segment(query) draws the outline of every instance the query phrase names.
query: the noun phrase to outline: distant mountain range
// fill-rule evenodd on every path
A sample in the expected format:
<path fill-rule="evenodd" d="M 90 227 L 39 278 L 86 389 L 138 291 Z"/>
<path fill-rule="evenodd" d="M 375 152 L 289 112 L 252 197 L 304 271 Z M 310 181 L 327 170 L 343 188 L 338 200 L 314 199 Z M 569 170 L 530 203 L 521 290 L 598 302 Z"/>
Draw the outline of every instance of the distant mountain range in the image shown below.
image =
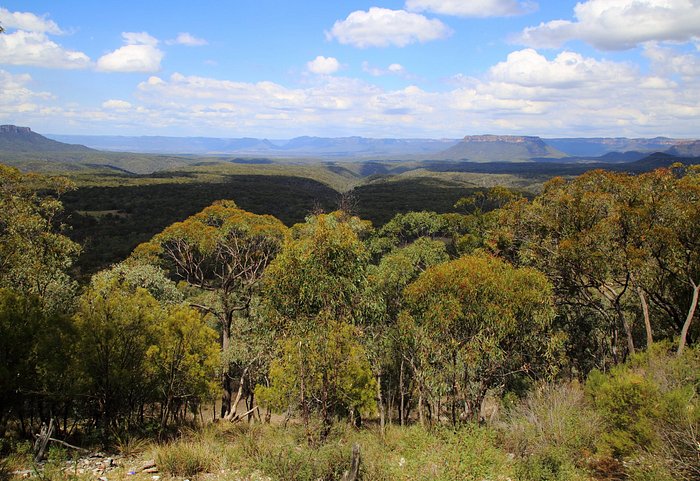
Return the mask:
<path fill-rule="evenodd" d="M 360 161 L 370 164 L 384 161 L 437 162 L 441 169 L 448 168 L 451 161 L 482 172 L 491 169 L 510 171 L 519 167 L 506 167 L 510 163 L 528 164 L 521 168 L 530 171 L 559 169 L 566 172 L 615 164 L 635 168 L 633 164 L 646 168 L 655 164 L 668 165 L 675 160 L 700 158 L 700 141 L 659 137 L 650 139 L 596 138 L 544 139 L 534 136 L 513 136 L 487 135 L 467 136 L 462 139 L 375 139 L 360 137 L 325 138 L 321 137 L 300 137 L 289 140 L 274 140 L 250 138 L 171 137 L 151 136 L 138 137 L 53 135 L 49 138 L 33 132 L 27 127 L 1 125 L 0 130 L 0 162 L 16 165 L 28 170 L 53 170 L 108 169 L 141 174 L 203 162 L 270 163 L 278 159 L 305 159 L 329 162 Z M 664 153 L 662 157 L 649 155 L 657 152 Z M 581 167 L 563 168 L 568 165 Z"/>
<path fill-rule="evenodd" d="M 383 159 L 394 158 L 398 159 L 467 160 L 478 162 L 505 161 L 517 161 L 570 158 L 574 161 L 597 158 L 609 154 L 603 161 L 612 162 L 625 162 L 635 155 L 625 153 L 634 152 L 640 158 L 649 153 L 669 151 L 675 155 L 694 156 L 700 155 L 700 141 L 662 137 L 650 138 L 557 138 L 545 139 L 533 136 L 474 135 L 458 139 L 406 139 L 351 137 L 332 138 L 303 136 L 288 140 L 275 140 L 250 138 L 176 137 L 154 136 L 102 136 L 80 135 L 47 135 L 53 140 L 73 144 L 80 144 L 99 150 L 112 151 L 186 155 L 248 155 L 281 158 L 305 157 Z"/>
<path fill-rule="evenodd" d="M 134 137 L 114 136 L 48 135 L 52 139 L 63 142 L 84 144 L 96 149 L 111 151 L 200 155 L 242 155 L 269 156 L 274 158 L 289 157 L 315 157 L 342 158 L 397 157 L 431 155 L 440 152 L 457 143 L 455 139 L 376 139 L 360 137 L 350 137 L 332 138 L 303 136 L 288 140 L 275 140 L 247 138 L 173 137 L 151 136 Z"/>

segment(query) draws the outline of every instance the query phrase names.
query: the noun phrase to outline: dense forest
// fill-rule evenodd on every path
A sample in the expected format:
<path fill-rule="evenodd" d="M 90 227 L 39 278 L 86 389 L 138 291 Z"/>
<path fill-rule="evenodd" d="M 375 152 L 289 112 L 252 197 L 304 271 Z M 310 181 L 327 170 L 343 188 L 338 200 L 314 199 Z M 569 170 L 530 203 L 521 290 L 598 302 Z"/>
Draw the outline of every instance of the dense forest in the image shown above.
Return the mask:
<path fill-rule="evenodd" d="M 235 195 L 208 202 L 190 215 L 164 225 L 119 262 L 86 278 L 76 278 L 72 267 L 84 246 L 68 238 L 62 201 L 76 188 L 69 180 L 0 167 L 0 430 L 3 461 L 0 477 L 12 478 L 15 468 L 32 463 L 28 442 L 44 423 L 54 427 L 52 447 L 47 465 L 34 475 L 81 480 L 79 473 L 49 468 L 76 445 L 130 453 L 150 448 L 162 473 L 183 478 L 209 472 L 221 479 L 260 479 L 335 479 L 352 479 L 350 446 L 357 443 L 362 453 L 360 479 L 683 480 L 700 479 L 700 327 L 697 322 L 700 281 L 700 168 L 678 164 L 638 175 L 597 169 L 570 179 L 552 178 L 533 199 L 506 188 L 475 189 L 455 202 L 450 212 L 408 211 L 372 225 L 348 198 L 336 206 L 327 196 L 303 219 L 279 213 L 250 212 Z M 152 447 L 135 446 L 135 439 L 153 441 Z M 149 200 L 129 192 L 136 203 Z"/>

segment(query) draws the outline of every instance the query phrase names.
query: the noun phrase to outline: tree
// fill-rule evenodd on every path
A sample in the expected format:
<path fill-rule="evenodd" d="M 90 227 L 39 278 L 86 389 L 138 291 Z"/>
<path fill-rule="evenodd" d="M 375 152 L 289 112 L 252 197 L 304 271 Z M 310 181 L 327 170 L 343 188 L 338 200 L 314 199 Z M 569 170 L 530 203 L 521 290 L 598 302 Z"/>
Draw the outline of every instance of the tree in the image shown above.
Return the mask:
<path fill-rule="evenodd" d="M 117 420 L 128 420 L 141 407 L 152 398 L 153 384 L 146 368 L 146 353 L 154 341 L 153 328 L 160 314 L 160 304 L 146 289 L 124 285 L 118 278 L 97 275 L 80 298 L 75 318 L 75 324 L 79 334 L 77 349 L 84 380 L 84 394 L 94 402 L 92 415 L 101 426 L 105 435 Z"/>
<path fill-rule="evenodd" d="M 632 202 L 632 184 L 626 175 L 593 170 L 568 182 L 560 178 L 553 179 L 546 184 L 543 192 L 530 203 L 524 201 L 510 204 L 499 222 L 511 232 L 504 234 L 502 227 L 497 229 L 489 244 L 506 251 L 506 257 L 524 265 L 534 266 L 546 274 L 556 287 L 557 302 L 562 308 L 580 319 L 583 315 L 598 319 L 590 325 L 592 331 L 604 332 L 613 360 L 617 362 L 625 357 L 619 355 L 617 342 L 619 329 L 623 329 L 628 353 L 634 353 L 635 347 L 633 327 L 628 307 L 630 295 L 634 288 L 633 280 L 636 254 L 631 247 L 631 236 L 637 233 L 629 230 L 631 226 L 623 208 L 626 202 Z M 583 324 L 574 319 L 571 324 L 576 328 Z M 510 246 L 503 238 L 509 238 Z M 596 357 L 604 360 L 604 354 Z"/>
<path fill-rule="evenodd" d="M 73 187 L 66 178 L 23 174 L 16 169 L 0 164 L 0 287 L 8 287 L 27 295 L 37 296 L 46 311 L 58 312 L 69 309 L 76 288 L 66 273 L 81 248 L 60 232 L 65 227 L 58 221 L 63 208 L 58 196 Z"/>
<path fill-rule="evenodd" d="M 26 425 L 25 418 L 34 416 L 38 413 L 41 419 L 67 412 L 72 398 L 75 375 L 73 368 L 71 349 L 74 339 L 70 323 L 66 316 L 48 313 L 43 310 L 40 300 L 35 296 L 22 294 L 6 288 L 0 288 L 0 437 L 4 432 L 7 422 L 11 417 L 19 421 L 24 435 L 32 428 Z"/>
<path fill-rule="evenodd" d="M 224 360 L 230 360 L 232 329 L 237 313 L 247 319 L 265 269 L 279 250 L 285 237 L 287 229 L 280 221 L 270 215 L 256 215 L 238 208 L 233 201 L 220 201 L 182 222 L 175 223 L 135 250 L 134 257 L 153 262 L 161 262 L 177 276 L 193 288 L 190 298 L 191 305 L 213 316 L 217 321 L 221 334 L 221 348 Z M 226 361 L 222 371 L 222 394 L 221 417 L 234 417 L 237 402 L 232 403 L 234 373 L 230 364 Z M 244 382 L 249 366 L 240 366 L 239 387 Z"/>
<path fill-rule="evenodd" d="M 385 417 L 384 401 L 387 397 L 382 394 L 394 387 L 398 392 L 399 418 L 401 425 L 405 423 L 410 403 L 408 399 L 410 381 L 405 364 L 405 342 L 397 325 L 398 316 L 404 305 L 404 289 L 429 267 L 449 260 L 444 242 L 422 237 L 412 243 L 393 250 L 381 258 L 379 265 L 369 267 L 369 282 L 375 298 L 380 301 L 380 312 L 366 327 L 366 343 L 377 382 L 377 401 L 380 413 L 380 424 L 383 428 Z"/>
<path fill-rule="evenodd" d="M 283 356 L 273 363 L 271 390 L 290 394 L 290 385 L 294 388 L 298 400 L 289 399 L 287 404 L 300 406 L 307 427 L 311 410 L 319 410 L 324 424 L 323 433 L 328 433 L 332 416 L 345 414 L 366 404 L 362 401 L 368 394 L 372 398 L 375 392 L 371 375 L 345 389 L 347 380 L 355 374 L 369 370 L 369 365 L 359 340 L 360 335 L 359 326 L 363 324 L 371 307 L 366 302 L 368 252 L 357 234 L 366 230 L 368 224 L 340 212 L 309 217 L 305 223 L 294 226 L 290 237 L 277 257 L 269 266 L 265 279 L 264 297 L 271 311 L 271 326 L 281 338 L 280 345 Z M 273 372 L 285 373 L 294 377 L 286 380 Z"/>
<path fill-rule="evenodd" d="M 544 378 L 556 371 L 559 351 L 562 337 L 551 328 L 554 315 L 551 285 L 543 274 L 531 268 L 515 268 L 503 261 L 489 256 L 465 256 L 430 268 L 405 289 L 407 307 L 400 321 L 404 330 L 411 334 L 413 350 L 410 361 L 418 382 L 419 396 L 419 418 L 423 418 L 422 400 L 433 400 L 432 413 L 439 417 L 441 400 L 446 394 L 451 401 L 451 415 L 453 423 L 457 422 L 459 409 L 463 411 L 462 416 L 477 416 L 483 399 L 489 389 L 507 384 L 517 376 Z"/>
<path fill-rule="evenodd" d="M 161 405 L 161 429 L 165 428 L 170 417 L 176 418 L 180 407 L 195 409 L 215 390 L 212 382 L 219 366 L 216 332 L 207 325 L 199 312 L 187 306 L 178 305 L 166 307 L 153 326 L 154 342 L 146 352 L 147 359 L 146 368 L 155 381 L 155 391 Z"/>
<path fill-rule="evenodd" d="M 697 228 L 700 218 L 700 170 L 697 166 L 688 168 L 679 165 L 672 169 L 659 170 L 646 176 L 657 192 L 656 196 L 648 200 L 643 222 L 649 226 L 643 240 L 643 246 L 648 253 L 653 275 L 646 278 L 651 299 L 667 312 L 675 323 L 679 338 L 677 354 L 681 355 L 688 339 L 693 319 L 695 318 L 700 294 L 700 233 Z"/>

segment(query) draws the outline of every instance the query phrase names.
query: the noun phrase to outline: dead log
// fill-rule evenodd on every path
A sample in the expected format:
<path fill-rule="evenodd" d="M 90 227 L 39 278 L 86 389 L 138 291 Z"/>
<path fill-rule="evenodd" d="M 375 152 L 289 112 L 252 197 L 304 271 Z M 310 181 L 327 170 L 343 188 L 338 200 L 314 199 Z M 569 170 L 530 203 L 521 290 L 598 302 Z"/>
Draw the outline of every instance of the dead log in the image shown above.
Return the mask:
<path fill-rule="evenodd" d="M 51 417 L 49 425 L 47 428 L 46 424 L 42 424 L 41 428 L 34 445 L 34 450 L 35 456 L 34 461 L 38 463 L 44 458 L 45 451 L 50 438 L 53 433 L 54 427 L 54 421 Z"/>
<path fill-rule="evenodd" d="M 352 450 L 351 466 L 349 471 L 345 471 L 341 481 L 356 481 L 359 479 L 360 457 L 360 444 L 354 444 Z"/>

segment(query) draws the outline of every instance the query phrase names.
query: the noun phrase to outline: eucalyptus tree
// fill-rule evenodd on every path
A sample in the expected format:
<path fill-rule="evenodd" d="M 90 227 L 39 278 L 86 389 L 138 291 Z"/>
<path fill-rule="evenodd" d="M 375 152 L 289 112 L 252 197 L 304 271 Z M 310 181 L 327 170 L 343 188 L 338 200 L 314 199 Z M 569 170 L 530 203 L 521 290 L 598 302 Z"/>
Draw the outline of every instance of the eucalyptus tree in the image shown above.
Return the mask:
<path fill-rule="evenodd" d="M 406 343 L 410 343 L 410 339 L 403 336 L 397 324 L 399 314 L 404 306 L 404 289 L 429 267 L 447 261 L 449 256 L 444 242 L 425 237 L 421 237 L 414 242 L 393 250 L 382 257 L 378 265 L 369 267 L 369 282 L 380 309 L 373 322 L 369 323 L 366 330 L 366 340 L 377 382 L 377 399 L 380 412 L 380 425 L 383 426 L 385 421 L 385 403 L 395 400 L 389 396 L 397 394 L 399 421 L 402 425 L 406 422 L 410 406 L 410 385 L 412 381 L 406 366 L 406 356 L 410 349 Z"/>
<path fill-rule="evenodd" d="M 442 399 L 448 398 L 452 423 L 463 417 L 477 417 L 487 390 L 509 383 L 516 375 L 542 379 L 556 373 L 563 336 L 552 329 L 554 311 L 551 285 L 543 274 L 531 268 L 516 268 L 504 261 L 486 255 L 466 256 L 430 267 L 405 289 L 406 309 L 399 320 L 403 330 L 412 337 L 413 350 L 409 358 L 416 377 L 419 400 L 419 419 L 423 420 L 425 401 L 434 416 L 439 417 Z"/>
<path fill-rule="evenodd" d="M 279 336 L 281 356 L 276 360 L 271 371 L 271 386 L 260 391 L 263 397 L 280 407 L 280 403 L 299 407 L 307 425 L 312 411 L 320 412 L 326 433 L 334 415 L 357 415 L 369 409 L 368 401 L 374 398 L 373 379 L 365 350 L 362 344 L 362 326 L 372 314 L 373 305 L 367 302 L 367 270 L 369 254 L 358 234 L 365 232 L 370 224 L 341 212 L 310 216 L 305 223 L 294 226 L 281 252 L 269 266 L 265 280 L 264 297 L 270 311 L 271 326 Z"/>
<path fill-rule="evenodd" d="M 69 309 L 76 287 L 67 272 L 80 251 L 80 246 L 61 233 L 64 228 L 59 219 L 64 208 L 59 199 L 61 194 L 74 187 L 66 178 L 22 173 L 17 169 L 0 164 L 0 287 L 9 287 L 24 294 L 37 296 L 45 310 L 56 312 Z"/>
<path fill-rule="evenodd" d="M 237 402 L 232 403 L 235 376 L 238 380 L 238 400 L 251 365 L 259 360 L 261 353 L 239 359 L 236 352 L 232 352 L 232 336 L 245 339 L 249 327 L 246 322 L 235 322 L 238 316 L 248 320 L 266 268 L 281 248 L 287 229 L 279 220 L 269 215 L 257 215 L 238 208 L 233 201 L 218 201 L 201 212 L 168 227 L 150 241 L 137 247 L 133 255 L 135 259 L 160 263 L 190 287 L 189 300 L 192 306 L 214 317 L 220 330 L 223 365 L 222 374 L 222 395 L 221 416 L 234 418 Z M 232 364 L 238 364 L 238 377 L 234 375 Z M 234 326 L 238 327 L 238 332 L 231 332 Z"/>

